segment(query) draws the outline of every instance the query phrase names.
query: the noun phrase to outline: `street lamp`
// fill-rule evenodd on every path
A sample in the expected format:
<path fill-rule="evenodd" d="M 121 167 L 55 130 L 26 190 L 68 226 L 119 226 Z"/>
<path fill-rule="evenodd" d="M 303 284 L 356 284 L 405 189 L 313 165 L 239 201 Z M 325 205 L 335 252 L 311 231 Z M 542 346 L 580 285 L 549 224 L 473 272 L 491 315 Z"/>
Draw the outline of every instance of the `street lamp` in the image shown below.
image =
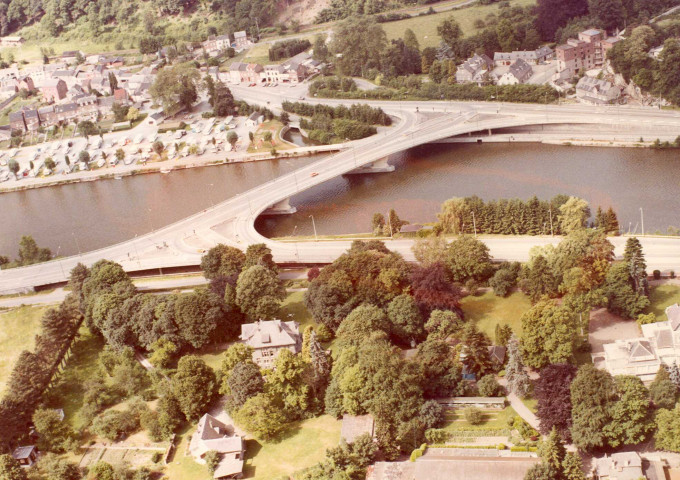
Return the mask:
<path fill-rule="evenodd" d="M 78 240 L 77 239 L 74 232 L 72 232 L 72 235 L 76 244 L 79 256 L 80 255 L 82 255 Z"/>
<path fill-rule="evenodd" d="M 315 221 L 313 215 L 310 214 L 309 216 L 312 220 L 313 228 L 315 237 L 315 241 L 318 241 L 317 231 L 316 230 Z"/>
<path fill-rule="evenodd" d="M 642 236 L 644 236 L 644 224 L 643 209 L 644 208 L 640 207 L 641 219 L 641 226 Z"/>

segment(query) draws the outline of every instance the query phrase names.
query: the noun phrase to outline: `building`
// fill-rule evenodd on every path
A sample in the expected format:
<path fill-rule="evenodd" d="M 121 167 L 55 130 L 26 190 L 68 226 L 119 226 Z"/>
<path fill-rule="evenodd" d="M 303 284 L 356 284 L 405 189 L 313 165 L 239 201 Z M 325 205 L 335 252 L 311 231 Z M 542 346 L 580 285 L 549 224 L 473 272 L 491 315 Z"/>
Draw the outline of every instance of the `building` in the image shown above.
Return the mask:
<path fill-rule="evenodd" d="M 19 111 L 15 112 L 11 112 L 8 116 L 11 130 L 13 131 L 26 132 L 26 125 L 24 121 L 23 111 Z"/>
<path fill-rule="evenodd" d="M 21 467 L 31 467 L 37 460 L 38 455 L 38 451 L 36 446 L 20 446 L 15 449 L 12 453 L 13 458 L 18 461 Z"/>
<path fill-rule="evenodd" d="M 260 112 L 256 111 L 255 111 L 246 119 L 245 124 L 248 127 L 255 127 L 259 125 L 263 122 L 264 118 L 262 114 Z"/>
<path fill-rule="evenodd" d="M 504 397 L 449 397 L 447 398 L 440 398 L 436 399 L 437 403 L 445 407 L 454 408 L 458 408 L 473 407 L 485 409 L 497 409 L 502 410 L 506 406 Z"/>
<path fill-rule="evenodd" d="M 479 84 L 486 82 L 486 78 L 493 68 L 494 62 L 486 55 L 484 54 L 480 55 L 476 54 L 459 66 L 456 72 L 456 83 L 466 83 L 475 82 Z"/>
<path fill-rule="evenodd" d="M 243 469 L 245 452 L 245 443 L 242 437 L 236 434 L 233 426 L 225 424 L 209 414 L 205 414 L 198 422 L 197 429 L 191 438 L 189 450 L 193 458 L 200 463 L 205 463 L 205 454 L 210 451 L 217 451 L 220 455 L 220 461 L 212 477 L 218 479 L 241 478 Z"/>
<path fill-rule="evenodd" d="M 233 62 L 229 68 L 229 79 L 230 83 L 238 84 L 244 81 L 245 73 L 244 73 L 247 67 L 247 64 L 240 62 Z"/>
<path fill-rule="evenodd" d="M 542 64 L 555 57 L 555 53 L 549 46 L 543 46 L 535 50 L 527 51 L 499 52 L 495 52 L 493 63 L 497 66 L 509 66 L 519 59 L 521 59 L 530 64 L 537 65 Z"/>
<path fill-rule="evenodd" d="M 595 365 L 605 369 L 613 375 L 636 375 L 644 381 L 652 381 L 661 365 L 669 366 L 674 363 L 680 363 L 680 307 L 677 303 L 666 309 L 667 321 L 642 325 L 642 336 L 634 339 L 620 340 L 604 345 L 604 360 Z"/>
<path fill-rule="evenodd" d="M 358 416 L 350 415 L 344 415 L 342 419 L 340 438 L 348 443 L 353 443 L 356 439 L 358 437 L 364 434 L 368 434 L 372 439 L 374 436 L 374 418 L 369 414 Z"/>
<path fill-rule="evenodd" d="M 207 53 L 211 54 L 216 54 L 230 47 L 231 45 L 229 35 L 221 35 L 219 36 L 209 36 L 208 39 L 201 44 L 203 48 Z"/>
<path fill-rule="evenodd" d="M 234 33 L 234 49 L 241 50 L 249 46 L 251 42 L 249 40 L 246 31 L 239 31 Z"/>
<path fill-rule="evenodd" d="M 533 69 L 527 62 L 521 59 L 517 59 L 510 67 L 509 70 L 498 79 L 498 85 L 511 85 L 524 84 L 530 79 L 533 74 Z"/>
<path fill-rule="evenodd" d="M 24 109 L 23 112 L 27 131 L 37 131 L 40 126 L 40 121 L 38 111 L 35 109 Z"/>
<path fill-rule="evenodd" d="M 67 85 L 65 81 L 60 79 L 47 79 L 43 84 L 41 88 L 41 92 L 45 101 L 50 102 L 56 102 L 61 100 L 65 98 L 67 93 L 68 89 Z"/>
<path fill-rule="evenodd" d="M 5 37 L 0 37 L 0 47 L 21 47 L 25 43 L 25 39 L 20 36 L 9 36 Z"/>
<path fill-rule="evenodd" d="M 594 460 L 593 477 L 594 480 L 637 480 L 646 478 L 643 472 L 642 464 L 642 460 L 637 452 L 620 452 Z"/>
<path fill-rule="evenodd" d="M 35 91 L 35 86 L 33 81 L 30 76 L 25 76 L 16 79 L 16 84 L 17 90 L 25 90 L 30 93 Z"/>
<path fill-rule="evenodd" d="M 576 94 L 578 99 L 585 103 L 597 105 L 602 104 L 609 104 L 614 102 L 621 96 L 621 88 L 612 84 L 611 82 L 591 77 L 585 76 L 579 80 L 576 86 Z"/>
<path fill-rule="evenodd" d="M 253 349 L 253 361 L 259 366 L 263 368 L 267 368 L 272 366 L 280 351 L 286 349 L 293 353 L 297 353 L 301 350 L 302 338 L 299 331 L 299 324 L 293 321 L 283 322 L 279 319 L 270 321 L 261 321 L 241 325 L 241 331 L 240 340 Z"/>
<path fill-rule="evenodd" d="M 560 45 L 556 48 L 556 57 L 558 61 L 558 75 L 560 79 L 569 79 L 579 74 L 588 70 L 601 67 L 604 63 L 607 51 L 611 49 L 622 38 L 618 37 L 605 37 L 605 32 L 597 29 L 590 29 L 578 34 L 578 39 L 569 39 L 566 44 Z"/>

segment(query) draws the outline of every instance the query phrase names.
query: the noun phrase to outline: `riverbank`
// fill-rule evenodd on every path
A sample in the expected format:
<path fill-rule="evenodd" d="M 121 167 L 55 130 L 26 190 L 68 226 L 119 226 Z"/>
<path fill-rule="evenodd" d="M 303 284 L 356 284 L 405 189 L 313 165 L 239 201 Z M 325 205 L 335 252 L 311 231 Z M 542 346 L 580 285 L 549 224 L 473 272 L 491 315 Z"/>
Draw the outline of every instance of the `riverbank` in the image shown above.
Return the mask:
<path fill-rule="evenodd" d="M 346 148 L 346 144 L 336 144 L 334 145 L 325 145 L 301 147 L 276 152 L 276 155 L 269 152 L 238 154 L 230 152 L 226 154 L 213 154 L 207 153 L 200 156 L 195 155 L 153 163 L 125 165 L 121 164 L 115 166 L 57 176 L 12 179 L 0 184 L 0 193 L 14 192 L 46 187 L 96 181 L 103 179 L 117 179 L 136 175 L 154 173 L 169 173 L 173 171 L 210 166 L 230 164 L 246 163 L 278 159 L 284 159 L 305 157 L 323 153 L 333 153 Z"/>

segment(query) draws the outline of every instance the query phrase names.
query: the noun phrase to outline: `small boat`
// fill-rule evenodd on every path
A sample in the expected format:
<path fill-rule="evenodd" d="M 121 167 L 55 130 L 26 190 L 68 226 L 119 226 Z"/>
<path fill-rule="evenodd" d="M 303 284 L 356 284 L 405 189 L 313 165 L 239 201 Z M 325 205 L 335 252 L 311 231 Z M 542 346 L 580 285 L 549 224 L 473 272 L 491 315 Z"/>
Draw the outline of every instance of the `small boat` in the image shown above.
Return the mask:
<path fill-rule="evenodd" d="M 123 179 L 122 178 L 122 176 L 120 175 L 114 175 L 114 179 L 119 180 Z"/>
<path fill-rule="evenodd" d="M 164 167 L 160 169 L 160 172 L 164 174 L 170 173 L 172 171 L 172 167 Z"/>

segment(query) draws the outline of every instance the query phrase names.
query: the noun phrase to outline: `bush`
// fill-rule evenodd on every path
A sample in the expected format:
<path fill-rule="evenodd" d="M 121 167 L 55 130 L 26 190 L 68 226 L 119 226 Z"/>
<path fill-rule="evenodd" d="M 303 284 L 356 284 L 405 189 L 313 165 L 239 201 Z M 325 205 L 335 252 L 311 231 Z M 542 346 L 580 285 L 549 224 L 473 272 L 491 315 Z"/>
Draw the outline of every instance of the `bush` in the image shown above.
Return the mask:
<path fill-rule="evenodd" d="M 159 463 L 161 460 L 163 456 L 161 452 L 156 451 L 156 452 L 153 453 L 151 457 L 151 461 L 154 463 Z"/>
<path fill-rule="evenodd" d="M 137 430 L 139 426 L 138 418 L 128 412 L 112 410 L 108 410 L 94 419 L 92 426 L 92 430 L 98 435 L 112 441 L 116 441 L 123 438 Z"/>
<path fill-rule="evenodd" d="M 653 273 L 653 277 L 655 280 L 659 280 L 661 278 L 661 274 L 660 270 L 654 270 Z"/>
<path fill-rule="evenodd" d="M 463 413 L 466 421 L 472 425 L 480 425 L 483 421 L 483 415 L 481 410 L 475 407 L 469 407 L 465 408 Z"/>
<path fill-rule="evenodd" d="M 478 390 L 480 395 L 486 397 L 501 397 L 505 395 L 503 387 L 498 383 L 493 375 L 489 374 L 484 376 L 477 383 Z"/>
<path fill-rule="evenodd" d="M 319 324 L 316 328 L 317 340 L 323 343 L 331 341 L 333 338 L 333 332 L 324 324 Z"/>
<path fill-rule="evenodd" d="M 676 277 L 675 272 L 676 271 L 672 270 L 670 272 L 670 277 L 671 279 L 675 279 Z"/>
<path fill-rule="evenodd" d="M 446 442 L 451 435 L 445 430 L 432 428 L 425 431 L 425 437 L 429 444 L 440 444 Z"/>
<path fill-rule="evenodd" d="M 504 450 L 506 449 L 506 445 L 501 443 L 499 443 L 496 448 L 498 449 L 496 450 Z"/>

